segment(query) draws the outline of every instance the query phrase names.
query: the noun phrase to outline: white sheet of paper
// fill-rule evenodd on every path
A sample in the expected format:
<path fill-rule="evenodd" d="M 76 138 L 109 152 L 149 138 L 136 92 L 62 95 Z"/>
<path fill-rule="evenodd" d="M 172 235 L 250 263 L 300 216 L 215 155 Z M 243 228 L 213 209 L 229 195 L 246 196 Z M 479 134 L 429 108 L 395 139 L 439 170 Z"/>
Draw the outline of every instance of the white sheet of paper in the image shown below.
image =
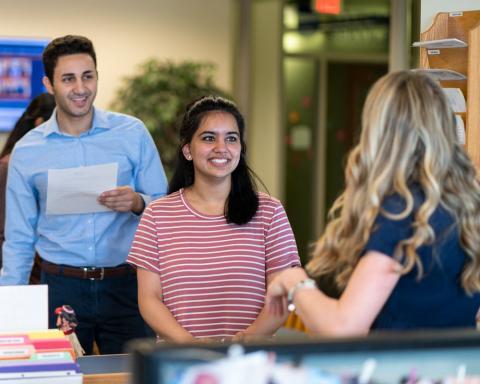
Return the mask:
<path fill-rule="evenodd" d="M 466 143 L 466 135 L 464 122 L 461 116 L 457 115 L 455 115 L 456 123 L 456 133 L 457 139 L 460 144 L 465 145 Z"/>
<path fill-rule="evenodd" d="M 117 180 L 118 162 L 98 165 L 63 169 L 52 169 L 48 171 L 47 203 L 46 210 L 46 215 L 69 214 L 76 214 L 97 212 L 110 211 L 110 209 L 98 203 L 97 198 L 102 192 L 113 189 L 117 187 Z"/>
<path fill-rule="evenodd" d="M 0 332 L 17 332 L 27 330 L 44 330 L 48 329 L 48 285 L 26 285 L 22 286 L 0 286 Z"/>
<path fill-rule="evenodd" d="M 466 112 L 466 101 L 462 91 L 458 88 L 442 88 L 442 89 L 446 96 L 449 103 L 452 108 L 454 113 L 462 113 Z"/>

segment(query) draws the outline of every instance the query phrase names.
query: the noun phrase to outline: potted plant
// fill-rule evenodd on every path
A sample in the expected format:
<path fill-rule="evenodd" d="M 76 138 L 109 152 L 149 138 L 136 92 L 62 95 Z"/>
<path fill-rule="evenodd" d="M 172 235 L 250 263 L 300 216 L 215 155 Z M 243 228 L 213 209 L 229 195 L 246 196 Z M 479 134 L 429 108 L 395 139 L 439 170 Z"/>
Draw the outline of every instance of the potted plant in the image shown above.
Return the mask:
<path fill-rule="evenodd" d="M 168 178 L 174 169 L 179 141 L 178 137 L 179 119 L 188 104 L 192 101 L 204 95 L 215 95 L 229 97 L 225 92 L 214 85 L 213 78 L 215 66 L 211 63 L 185 61 L 180 63 L 174 63 L 170 61 L 160 61 L 156 59 L 151 59 L 140 65 L 138 72 L 124 79 L 121 87 L 117 92 L 111 107 L 114 110 L 132 115 L 141 119 L 150 131 L 159 151 Z"/>

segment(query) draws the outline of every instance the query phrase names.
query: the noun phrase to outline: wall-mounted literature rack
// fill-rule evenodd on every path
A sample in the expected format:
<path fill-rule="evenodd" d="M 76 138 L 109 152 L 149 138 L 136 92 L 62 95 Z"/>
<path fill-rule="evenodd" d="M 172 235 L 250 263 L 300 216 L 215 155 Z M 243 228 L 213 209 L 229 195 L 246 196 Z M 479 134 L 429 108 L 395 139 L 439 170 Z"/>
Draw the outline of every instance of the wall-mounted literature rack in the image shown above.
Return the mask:
<path fill-rule="evenodd" d="M 428 71 L 439 80 L 442 86 L 447 89 L 447 95 L 457 116 L 457 128 L 459 139 L 464 133 L 465 147 L 476 166 L 480 171 L 480 10 L 476 11 L 444 12 L 437 14 L 430 28 L 420 35 L 420 41 L 413 45 L 420 48 L 420 68 Z"/>

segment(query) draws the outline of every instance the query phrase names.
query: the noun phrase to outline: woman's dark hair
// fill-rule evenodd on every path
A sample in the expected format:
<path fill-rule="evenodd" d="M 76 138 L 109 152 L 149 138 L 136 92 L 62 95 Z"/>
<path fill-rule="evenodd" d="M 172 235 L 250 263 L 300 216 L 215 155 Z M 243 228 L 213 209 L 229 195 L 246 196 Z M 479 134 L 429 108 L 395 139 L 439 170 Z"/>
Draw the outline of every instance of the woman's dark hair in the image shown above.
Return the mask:
<path fill-rule="evenodd" d="M 8 137 L 0 156 L 2 158 L 11 153 L 16 142 L 32 129 L 36 127 L 36 120 L 41 117 L 44 122 L 50 118 L 55 107 L 55 98 L 50 94 L 44 93 L 35 97 L 30 103 L 27 108 L 15 124 L 15 126 Z"/>
<path fill-rule="evenodd" d="M 212 112 L 222 112 L 231 114 L 235 119 L 239 130 L 241 147 L 240 159 L 238 165 L 231 175 L 232 178 L 231 189 L 225 205 L 225 217 L 229 223 L 234 223 L 239 225 L 248 223 L 253 217 L 257 211 L 259 203 L 256 184 L 254 180 L 254 173 L 248 166 L 246 162 L 245 125 L 243 117 L 234 103 L 224 98 L 213 96 L 205 96 L 188 105 L 182 119 L 180 129 L 180 144 L 178 150 L 175 170 L 169 185 L 168 193 L 174 192 L 194 184 L 194 171 L 193 162 L 186 159 L 183 154 L 182 149 L 186 144 L 190 143 L 195 133 L 206 116 Z"/>

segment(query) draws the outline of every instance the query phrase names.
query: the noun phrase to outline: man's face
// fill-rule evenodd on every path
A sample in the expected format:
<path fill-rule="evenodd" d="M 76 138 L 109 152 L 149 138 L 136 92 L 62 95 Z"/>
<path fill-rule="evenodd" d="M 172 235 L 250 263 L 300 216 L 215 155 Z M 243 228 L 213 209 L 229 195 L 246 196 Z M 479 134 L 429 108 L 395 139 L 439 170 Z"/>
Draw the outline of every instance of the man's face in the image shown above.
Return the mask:
<path fill-rule="evenodd" d="M 49 92 L 54 95 L 56 101 L 58 114 L 68 118 L 80 118 L 92 114 L 92 105 L 96 95 L 98 78 L 94 61 L 90 55 L 82 53 L 62 56 L 58 58 L 54 71 L 52 84 L 46 76 L 44 79 L 44 84 Z"/>

